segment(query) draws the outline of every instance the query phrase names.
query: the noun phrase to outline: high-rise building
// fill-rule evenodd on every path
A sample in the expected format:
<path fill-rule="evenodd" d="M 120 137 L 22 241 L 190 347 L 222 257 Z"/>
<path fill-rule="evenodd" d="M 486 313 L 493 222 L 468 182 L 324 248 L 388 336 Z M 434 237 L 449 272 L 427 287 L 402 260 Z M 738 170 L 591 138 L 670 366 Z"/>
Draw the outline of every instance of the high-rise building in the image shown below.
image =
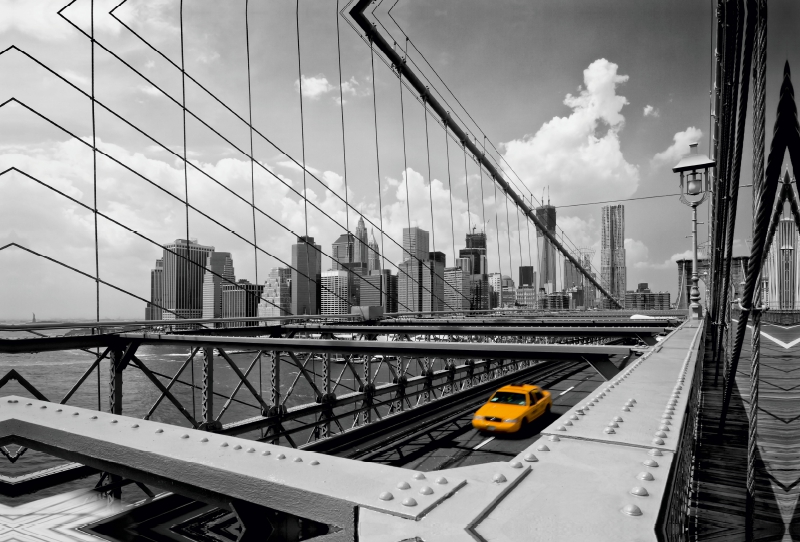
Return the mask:
<path fill-rule="evenodd" d="M 536 274 L 534 270 L 533 266 L 519 266 L 519 276 L 518 287 L 536 287 L 535 280 Z"/>
<path fill-rule="evenodd" d="M 163 258 L 156 260 L 155 266 L 151 271 L 151 289 L 150 302 L 147 303 L 145 317 L 146 320 L 162 320 L 162 307 L 164 302 L 163 298 L 164 278 L 164 273 Z"/>
<path fill-rule="evenodd" d="M 203 286 L 203 318 L 222 318 L 222 284 L 231 282 L 235 282 L 235 274 L 231 254 L 227 252 L 215 252 L 209 253 L 206 263 L 206 271 Z"/>
<path fill-rule="evenodd" d="M 612 205 L 602 207 L 601 269 L 601 284 L 606 287 L 612 296 L 624 306 L 625 294 L 627 289 L 626 270 L 626 258 L 624 244 L 625 236 L 624 205 Z M 613 308 L 613 304 L 607 299 L 603 299 L 603 308 Z"/>
<path fill-rule="evenodd" d="M 517 305 L 531 309 L 537 308 L 537 291 L 535 287 L 529 286 L 523 286 L 516 289 L 516 303 Z"/>
<path fill-rule="evenodd" d="M 423 281 L 422 282 L 422 311 L 428 312 L 433 311 L 441 311 L 445 310 L 444 299 L 444 271 L 446 264 L 446 257 L 444 253 L 438 251 L 436 252 L 430 252 L 427 259 L 422 266 Z"/>
<path fill-rule="evenodd" d="M 397 291 L 398 277 L 392 274 L 390 269 L 372 271 L 369 276 L 361 277 L 360 306 L 380 306 L 384 308 L 384 313 L 393 313 L 397 312 Z"/>
<path fill-rule="evenodd" d="M 265 283 L 258 309 L 258 317 L 276 317 L 290 315 L 292 302 L 291 291 L 291 269 L 276 267 L 271 269 L 268 277 Z M 271 325 L 268 321 L 267 325 Z"/>
<path fill-rule="evenodd" d="M 368 272 L 377 271 L 381 271 L 381 263 L 379 246 L 376 240 L 373 229 L 371 233 L 371 239 L 368 246 Z"/>
<path fill-rule="evenodd" d="M 537 242 L 539 245 L 539 288 L 543 288 L 549 292 L 553 292 L 557 288 L 556 283 L 557 266 L 556 259 L 556 251 L 555 247 L 542 231 L 537 228 Z M 546 230 L 550 233 L 556 235 L 556 208 L 548 204 L 536 208 L 536 216 L 544 225 Z"/>
<path fill-rule="evenodd" d="M 403 260 L 423 260 L 427 259 L 429 251 L 429 232 L 420 228 L 415 226 L 410 228 L 403 228 Z"/>
<path fill-rule="evenodd" d="M 490 308 L 490 289 L 488 279 L 487 244 L 487 238 L 484 232 L 476 233 L 473 229 L 473 232 L 466 235 L 465 243 L 466 248 L 459 250 L 459 260 L 465 259 L 469 260 L 470 278 L 470 286 L 469 293 L 471 310 L 486 310 Z M 456 266 L 463 265 L 457 262 Z"/>
<path fill-rule="evenodd" d="M 223 282 L 221 286 L 222 310 L 221 318 L 231 318 L 244 317 L 248 318 L 258 316 L 258 308 L 263 286 L 251 283 L 245 279 L 241 279 L 234 284 Z M 224 327 L 258 326 L 258 322 L 226 322 Z"/>
<path fill-rule="evenodd" d="M 369 252 L 368 247 L 369 244 L 367 232 L 363 218 L 364 217 L 360 215 L 355 234 L 354 245 L 353 262 L 362 263 L 366 269 L 368 266 L 368 256 Z"/>
<path fill-rule="evenodd" d="M 767 282 L 768 295 L 764 301 L 771 309 L 795 310 L 800 302 L 800 284 L 798 272 L 800 253 L 798 230 L 790 213 L 786 213 L 785 204 L 784 209 L 773 238 L 766 260 L 765 269 L 762 273 Z"/>
<path fill-rule="evenodd" d="M 582 288 L 584 279 L 583 275 L 578 271 L 578 267 L 569 260 L 565 258 L 564 261 L 564 289 L 567 290 L 574 288 Z M 579 253 L 573 253 L 573 255 L 580 263 L 581 259 Z"/>
<path fill-rule="evenodd" d="M 349 233 L 345 233 L 340 235 L 332 245 L 331 258 L 332 258 L 331 267 L 332 270 L 338 270 L 343 269 L 344 264 L 348 264 L 355 261 L 354 253 L 355 249 L 355 236 Z"/>
<path fill-rule="evenodd" d="M 423 261 L 415 260 L 405 260 L 398 265 L 398 273 L 397 277 L 398 287 L 397 301 L 398 307 L 398 312 L 418 312 L 422 310 L 422 289 Z"/>
<path fill-rule="evenodd" d="M 463 311 L 470 310 L 470 282 L 469 259 L 459 259 L 466 263 L 466 267 L 458 265 L 454 267 L 449 267 L 444 270 L 444 310 Z"/>
<path fill-rule="evenodd" d="M 342 269 L 338 270 L 331 270 L 322 272 L 321 277 L 322 286 L 321 301 L 321 314 L 326 315 L 330 315 L 349 314 L 352 306 L 359 306 L 359 301 L 360 277 L 356 274 L 347 269 Z"/>
<path fill-rule="evenodd" d="M 300 236 L 292 247 L 292 287 L 291 291 L 292 299 L 291 311 L 293 315 L 319 314 L 321 287 L 321 253 L 320 246 L 315 244 L 313 237 Z"/>
<path fill-rule="evenodd" d="M 625 299 L 625 308 L 635 310 L 669 310 L 671 307 L 669 292 L 651 292 L 647 283 L 639 283 L 636 291 L 626 292 Z"/>
<path fill-rule="evenodd" d="M 202 318 L 203 313 L 203 287 L 206 262 L 210 253 L 214 252 L 214 247 L 199 245 L 196 240 L 176 239 L 174 243 L 166 244 L 163 255 L 163 304 L 164 310 L 161 317 L 165 320 Z"/>

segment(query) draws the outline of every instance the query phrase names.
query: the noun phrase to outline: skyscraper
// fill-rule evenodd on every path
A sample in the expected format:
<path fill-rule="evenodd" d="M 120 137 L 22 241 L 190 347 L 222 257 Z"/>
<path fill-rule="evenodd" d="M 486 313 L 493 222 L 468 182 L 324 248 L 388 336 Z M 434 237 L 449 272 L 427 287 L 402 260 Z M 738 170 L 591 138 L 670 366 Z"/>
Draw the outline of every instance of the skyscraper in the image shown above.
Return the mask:
<path fill-rule="evenodd" d="M 429 255 L 429 232 L 418 227 L 403 228 L 403 260 L 398 266 L 398 312 L 418 312 L 423 310 L 423 285 L 425 269 L 430 273 L 431 266 L 427 262 Z"/>
<path fill-rule="evenodd" d="M 368 247 L 369 242 L 367 232 L 363 218 L 364 217 L 360 215 L 355 234 L 354 247 L 353 262 L 359 263 L 363 263 L 365 268 L 368 267 L 368 256 L 369 252 Z"/>
<path fill-rule="evenodd" d="M 372 271 L 369 276 L 361 278 L 360 305 L 365 306 L 379 306 L 383 307 L 385 313 L 392 313 L 397 312 L 397 276 L 392 274 L 390 269 Z"/>
<path fill-rule="evenodd" d="M 227 252 L 215 252 L 209 253 L 205 266 L 208 272 L 205 273 L 203 285 L 203 318 L 222 318 L 222 285 L 229 282 L 235 282 L 235 274 L 231 254 Z"/>
<path fill-rule="evenodd" d="M 422 288 L 422 311 L 428 312 L 433 311 L 441 311 L 445 310 L 444 301 L 444 271 L 446 264 L 446 257 L 444 253 L 438 251 L 429 253 L 428 258 L 423 264 L 422 271 L 423 275 Z"/>
<path fill-rule="evenodd" d="M 420 228 L 415 226 L 410 228 L 403 228 L 403 260 L 412 259 L 423 260 L 427 259 L 429 252 L 429 232 Z"/>
<path fill-rule="evenodd" d="M 151 291 L 150 302 L 147 304 L 145 318 L 147 320 L 162 320 L 163 295 L 164 279 L 164 273 L 163 258 L 156 260 L 155 266 L 151 271 Z"/>
<path fill-rule="evenodd" d="M 221 298 L 222 302 L 221 313 L 221 318 L 229 318 L 244 317 L 248 318 L 258 316 L 258 307 L 263 286 L 251 283 L 245 279 L 241 279 L 233 285 L 224 281 L 221 285 Z M 257 326 L 259 322 L 226 322 L 224 327 L 232 327 Z"/>
<path fill-rule="evenodd" d="M 334 270 L 339 270 L 344 268 L 343 264 L 354 263 L 355 237 L 351 234 L 345 233 L 340 235 L 332 245 L 331 258 L 332 258 L 331 269 Z"/>
<path fill-rule="evenodd" d="M 624 306 L 627 285 L 626 276 L 626 258 L 624 244 L 624 231 L 625 227 L 624 220 L 624 205 L 619 205 L 603 206 L 602 211 L 601 267 L 601 284 L 606 287 L 613 297 Z M 610 300 L 603 299 L 603 308 L 613 308 Z"/>
<path fill-rule="evenodd" d="M 486 310 L 490 308 L 490 302 L 488 276 L 487 247 L 487 238 L 484 232 L 476 233 L 474 229 L 473 232 L 466 235 L 465 244 L 467 246 L 459 251 L 459 260 L 464 259 L 469 259 L 470 281 L 470 286 L 469 293 L 471 310 Z"/>
<path fill-rule="evenodd" d="M 166 245 L 163 254 L 163 302 L 164 310 L 162 316 L 163 320 L 169 320 L 187 318 L 201 318 L 203 314 L 203 287 L 205 272 L 205 267 L 209 254 L 214 251 L 214 247 L 199 245 L 196 240 L 177 239 L 174 243 Z"/>
<path fill-rule="evenodd" d="M 291 269 L 276 267 L 271 269 L 267 280 L 266 280 L 262 294 L 262 300 L 259 304 L 258 313 L 258 317 L 268 317 L 285 316 L 291 314 L 291 306 L 292 302 L 291 293 Z"/>
<path fill-rule="evenodd" d="M 377 271 L 381 271 L 381 263 L 379 246 L 376 240 L 373 229 L 371 233 L 371 239 L 368 246 L 368 272 Z"/>
<path fill-rule="evenodd" d="M 320 246 L 315 244 L 313 237 L 300 236 L 292 247 L 292 302 L 291 311 L 293 315 L 314 314 L 319 314 L 321 286 L 321 255 Z"/>
<path fill-rule="evenodd" d="M 526 287 L 535 286 L 535 274 L 533 266 L 519 266 L 519 274 L 518 287 Z"/>
<path fill-rule="evenodd" d="M 326 315 L 345 314 L 349 314 L 351 306 L 358 306 L 360 302 L 359 299 L 360 279 L 358 275 L 349 271 L 348 269 L 342 269 L 340 270 L 331 270 L 322 272 L 321 277 L 322 284 L 321 301 L 321 310 L 320 314 Z"/>
<path fill-rule="evenodd" d="M 458 259 L 466 262 L 466 268 L 458 265 L 444 269 L 444 310 L 462 311 L 466 310 L 470 310 L 470 284 L 469 259 Z"/>
<path fill-rule="evenodd" d="M 540 258 L 539 277 L 539 288 L 544 288 L 547 293 L 555 292 L 556 286 L 556 252 L 555 247 L 542 231 L 537 228 L 537 240 L 540 244 L 539 254 Z M 554 235 L 556 232 L 556 208 L 548 204 L 536 208 L 536 216 L 544 225 L 546 230 Z"/>

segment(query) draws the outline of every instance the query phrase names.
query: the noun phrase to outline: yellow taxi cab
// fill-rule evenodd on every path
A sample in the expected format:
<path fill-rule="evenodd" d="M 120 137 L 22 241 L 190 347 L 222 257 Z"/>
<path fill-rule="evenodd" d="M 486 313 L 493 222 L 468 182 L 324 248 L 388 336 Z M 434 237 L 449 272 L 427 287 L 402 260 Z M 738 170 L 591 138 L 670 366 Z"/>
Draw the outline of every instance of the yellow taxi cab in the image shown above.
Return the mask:
<path fill-rule="evenodd" d="M 551 394 L 535 385 L 519 384 L 511 384 L 498 389 L 486 403 L 473 416 L 472 425 L 476 430 L 492 432 L 517 432 L 527 424 L 550 411 L 552 407 Z"/>

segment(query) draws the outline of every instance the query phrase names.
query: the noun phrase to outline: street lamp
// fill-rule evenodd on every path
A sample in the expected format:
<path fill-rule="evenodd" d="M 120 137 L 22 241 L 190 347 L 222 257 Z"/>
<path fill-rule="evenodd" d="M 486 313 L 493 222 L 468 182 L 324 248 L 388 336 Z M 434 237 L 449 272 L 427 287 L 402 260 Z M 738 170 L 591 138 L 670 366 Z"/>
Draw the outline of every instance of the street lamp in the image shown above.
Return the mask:
<path fill-rule="evenodd" d="M 700 319 L 702 315 L 702 308 L 700 304 L 700 295 L 698 285 L 697 238 L 697 207 L 705 201 L 708 191 L 708 172 L 709 168 L 715 167 L 715 161 L 704 155 L 698 155 L 697 143 L 691 143 L 690 148 L 690 153 L 686 156 L 673 168 L 673 172 L 680 173 L 680 201 L 692 208 L 692 247 L 693 255 L 692 284 L 690 293 L 691 309 L 690 315 L 692 319 Z"/>

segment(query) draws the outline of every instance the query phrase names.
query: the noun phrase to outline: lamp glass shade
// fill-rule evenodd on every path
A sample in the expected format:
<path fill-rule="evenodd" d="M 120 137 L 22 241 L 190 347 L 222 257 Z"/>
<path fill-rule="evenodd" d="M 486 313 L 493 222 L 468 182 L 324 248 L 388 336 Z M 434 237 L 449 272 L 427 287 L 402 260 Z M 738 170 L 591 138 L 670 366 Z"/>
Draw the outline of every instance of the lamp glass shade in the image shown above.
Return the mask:
<path fill-rule="evenodd" d="M 695 196 L 703 192 L 703 188 L 702 183 L 702 177 L 695 172 L 691 172 L 688 176 L 686 187 L 686 191 L 687 195 Z"/>

